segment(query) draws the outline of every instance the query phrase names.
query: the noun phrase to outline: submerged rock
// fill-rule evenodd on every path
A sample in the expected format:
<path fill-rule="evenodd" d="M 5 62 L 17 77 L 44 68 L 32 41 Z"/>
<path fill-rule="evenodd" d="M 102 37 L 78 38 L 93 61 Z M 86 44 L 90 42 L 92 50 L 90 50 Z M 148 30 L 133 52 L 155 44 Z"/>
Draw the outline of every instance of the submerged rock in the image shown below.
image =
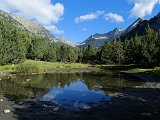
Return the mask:
<path fill-rule="evenodd" d="M 87 109 L 91 109 L 92 108 L 88 105 L 83 103 L 75 102 L 74 104 L 75 108 L 87 110 Z"/>
<path fill-rule="evenodd" d="M 58 106 L 53 109 L 54 111 L 58 111 L 60 108 Z"/>
<path fill-rule="evenodd" d="M 104 88 L 100 85 L 94 85 L 93 88 L 95 89 L 99 89 Z"/>

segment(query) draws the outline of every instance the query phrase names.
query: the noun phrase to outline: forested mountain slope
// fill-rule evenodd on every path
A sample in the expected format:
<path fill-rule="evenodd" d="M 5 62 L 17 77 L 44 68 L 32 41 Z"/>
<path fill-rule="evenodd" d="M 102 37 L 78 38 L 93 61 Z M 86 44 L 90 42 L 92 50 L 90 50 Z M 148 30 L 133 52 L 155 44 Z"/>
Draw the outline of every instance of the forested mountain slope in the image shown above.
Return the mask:
<path fill-rule="evenodd" d="M 66 41 L 60 41 L 62 40 L 55 37 L 55 36 L 51 34 L 48 30 L 41 25 L 36 23 L 29 20 L 27 20 L 19 16 L 5 12 L 5 11 L 0 10 L 0 18 L 3 20 L 7 21 L 13 25 L 14 26 L 22 30 L 27 32 L 33 36 L 40 37 L 51 43 L 61 45 L 65 45 L 74 47 L 76 46 L 72 43 L 65 40 Z"/>

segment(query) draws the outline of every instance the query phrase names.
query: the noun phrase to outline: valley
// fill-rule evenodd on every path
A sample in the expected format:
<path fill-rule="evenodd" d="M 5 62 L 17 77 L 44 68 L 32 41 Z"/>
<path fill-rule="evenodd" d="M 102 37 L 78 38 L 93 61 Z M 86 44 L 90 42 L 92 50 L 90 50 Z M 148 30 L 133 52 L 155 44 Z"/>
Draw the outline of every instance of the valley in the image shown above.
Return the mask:
<path fill-rule="evenodd" d="M 86 120 L 160 120 L 160 32 L 160 13 L 159 13 L 150 19 L 138 18 L 124 30 L 118 27 L 110 31 L 103 34 L 97 33 L 90 36 L 82 42 L 71 42 L 65 38 L 66 34 L 63 30 L 59 30 L 56 26 L 60 27 L 71 26 L 71 23 L 58 24 L 59 21 L 63 21 L 63 4 L 57 3 L 53 6 L 49 0 L 40 5 L 42 9 L 36 11 L 32 11 L 34 15 L 30 12 L 29 13 L 22 7 L 19 9 L 6 10 L 0 10 L 0 120 Z M 96 12 L 76 17 L 74 25 L 78 25 L 78 29 L 83 29 L 78 34 L 84 35 L 85 31 L 89 33 L 87 28 L 84 28 L 82 22 L 96 20 L 101 16 L 106 21 L 112 23 L 111 26 L 119 25 L 122 22 L 126 25 L 124 18 L 118 14 L 108 13 L 98 10 Z M 10 7 L 15 1 L 16 7 L 21 3 L 14 0 L 6 3 L 10 3 Z M 71 36 L 74 36 L 75 27 L 72 26 L 67 32 L 69 34 L 70 29 L 74 29 Z M 63 33 L 63 35 L 54 35 L 52 32 L 56 29 L 57 33 Z M 43 9 L 42 5 L 48 5 L 47 9 Z M 33 4 L 40 4 L 41 0 L 38 3 L 34 0 Z M 55 29 L 50 30 L 45 26 L 48 26 Z M 28 10 L 38 6 L 30 6 Z M 73 14 L 64 14 L 68 16 Z M 95 24 L 98 30 L 98 25 Z M 94 28 L 95 26 L 90 27 Z"/>

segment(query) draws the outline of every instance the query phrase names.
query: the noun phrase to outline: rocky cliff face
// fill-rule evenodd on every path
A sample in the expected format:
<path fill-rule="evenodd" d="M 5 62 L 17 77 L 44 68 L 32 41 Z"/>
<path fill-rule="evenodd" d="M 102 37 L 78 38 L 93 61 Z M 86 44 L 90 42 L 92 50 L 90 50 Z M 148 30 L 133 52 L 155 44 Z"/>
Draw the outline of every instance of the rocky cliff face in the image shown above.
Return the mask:
<path fill-rule="evenodd" d="M 1 10 L 0 11 L 0 17 L 1 19 L 5 19 L 7 21 L 11 23 L 18 28 L 25 31 L 28 31 L 23 25 L 14 19 L 13 19 L 11 15 Z"/>
<path fill-rule="evenodd" d="M 79 46 L 82 47 L 88 46 L 89 44 L 94 46 L 95 47 L 99 48 L 99 47 L 103 46 L 106 42 L 107 40 L 112 41 L 113 39 L 117 39 L 123 32 L 123 30 L 118 28 L 115 28 L 114 30 L 104 34 L 100 34 L 96 33 L 95 35 L 91 35 L 88 39 L 81 43 L 80 44 Z"/>
<path fill-rule="evenodd" d="M 146 26 L 148 21 L 141 18 L 139 18 L 129 26 L 120 37 L 122 41 L 123 40 L 126 39 L 131 39 L 131 37 L 133 37 L 137 34 L 138 35 L 142 35 L 143 31 L 145 30 L 145 26 Z"/>
<path fill-rule="evenodd" d="M 130 32 L 134 29 L 144 21 L 144 19 L 140 18 L 139 18 L 134 22 L 125 30 L 121 36 L 122 36 Z"/>
<path fill-rule="evenodd" d="M 35 35 L 46 39 L 51 42 L 57 42 L 57 38 L 52 35 L 49 31 L 42 26 L 29 20 L 24 19 L 21 17 L 17 16 L 13 14 L 10 14 L 13 19 L 17 21 L 21 24 L 31 33 Z"/>
<path fill-rule="evenodd" d="M 61 45 L 63 42 L 63 45 L 69 46 L 76 47 L 77 44 L 75 43 L 73 43 L 67 40 L 63 37 L 59 38 L 58 38 L 57 44 L 58 43 Z"/>

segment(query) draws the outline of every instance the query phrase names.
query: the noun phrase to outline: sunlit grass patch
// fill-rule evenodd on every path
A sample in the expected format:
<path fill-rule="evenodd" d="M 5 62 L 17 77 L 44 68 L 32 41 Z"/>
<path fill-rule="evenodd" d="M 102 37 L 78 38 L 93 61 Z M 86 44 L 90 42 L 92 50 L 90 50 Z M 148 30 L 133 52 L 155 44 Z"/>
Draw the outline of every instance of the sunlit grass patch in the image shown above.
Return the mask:
<path fill-rule="evenodd" d="M 32 73 L 48 73 L 53 72 L 58 69 L 60 69 L 58 70 L 66 68 L 70 69 L 83 68 L 91 68 L 89 64 L 74 63 L 70 63 L 54 62 L 50 62 L 38 61 L 30 60 L 26 60 L 26 61 L 20 64 L 14 65 L 8 65 L 0 66 L 0 72 L 8 72 L 23 73 L 29 74 Z M 52 70 L 54 71 L 51 71 Z"/>
<path fill-rule="evenodd" d="M 10 65 L 0 66 L 0 72 L 15 72 L 15 69 L 17 65 L 11 64 L 13 65 Z"/>
<path fill-rule="evenodd" d="M 30 74 L 37 73 L 35 74 L 39 73 L 42 73 L 43 71 L 43 69 L 38 65 L 40 64 L 34 63 L 25 62 L 23 63 L 18 65 L 16 68 L 15 72 L 19 74 Z"/>
<path fill-rule="evenodd" d="M 154 69 L 145 69 L 139 68 L 135 68 L 128 71 L 136 73 L 142 73 L 152 71 Z"/>

